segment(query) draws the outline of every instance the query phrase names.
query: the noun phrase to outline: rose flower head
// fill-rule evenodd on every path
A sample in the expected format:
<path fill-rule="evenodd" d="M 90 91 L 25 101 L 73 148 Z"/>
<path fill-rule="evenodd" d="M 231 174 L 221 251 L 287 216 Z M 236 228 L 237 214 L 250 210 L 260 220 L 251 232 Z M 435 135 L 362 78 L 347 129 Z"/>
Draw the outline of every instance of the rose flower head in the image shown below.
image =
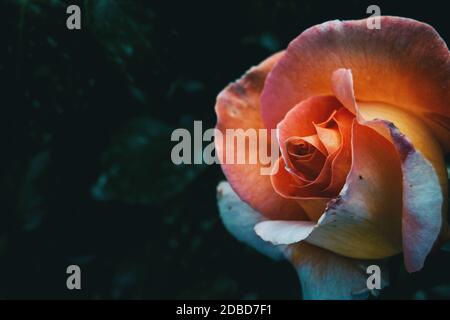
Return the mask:
<path fill-rule="evenodd" d="M 227 180 L 218 185 L 218 203 L 222 219 L 227 229 L 237 238 L 265 254 L 277 259 L 285 258 L 292 262 L 300 278 L 304 299 L 341 299 L 364 298 L 379 291 L 367 287 L 367 266 L 376 265 L 380 267 L 383 287 L 388 284 L 387 258 L 402 252 L 406 271 L 413 272 L 420 270 L 431 251 L 449 238 L 447 220 L 448 180 L 444 157 L 450 150 L 450 55 L 446 44 L 431 26 L 411 19 L 385 16 L 380 19 L 381 29 L 367 29 L 367 20 L 347 21 L 331 21 L 309 28 L 292 41 L 286 50 L 275 54 L 251 69 L 240 79 L 226 87 L 219 95 L 216 102 L 217 128 L 225 138 L 216 141 L 217 154 L 224 160 L 226 154 L 238 152 L 227 139 L 226 131 L 230 129 L 256 129 L 260 136 L 261 129 L 276 130 L 275 138 L 267 133 L 266 145 L 260 142 L 255 148 L 245 144 L 247 157 L 271 145 L 276 138 L 280 155 L 270 168 L 270 175 L 261 174 L 264 163 L 229 163 L 222 161 L 222 168 Z"/>

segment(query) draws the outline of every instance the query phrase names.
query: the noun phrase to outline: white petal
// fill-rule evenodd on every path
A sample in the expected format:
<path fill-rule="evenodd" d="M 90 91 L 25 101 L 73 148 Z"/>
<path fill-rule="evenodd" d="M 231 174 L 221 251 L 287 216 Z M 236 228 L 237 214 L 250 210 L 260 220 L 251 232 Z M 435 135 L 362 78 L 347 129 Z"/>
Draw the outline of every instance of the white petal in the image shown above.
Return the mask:
<path fill-rule="evenodd" d="M 217 188 L 217 194 L 219 210 L 222 221 L 227 230 L 238 240 L 245 243 L 265 255 L 273 259 L 278 260 L 284 259 L 284 255 L 281 248 L 264 241 L 255 233 L 254 229 L 255 225 L 263 220 L 263 216 L 253 209 L 247 204 L 241 200 L 233 190 L 228 182 L 222 181 Z"/>

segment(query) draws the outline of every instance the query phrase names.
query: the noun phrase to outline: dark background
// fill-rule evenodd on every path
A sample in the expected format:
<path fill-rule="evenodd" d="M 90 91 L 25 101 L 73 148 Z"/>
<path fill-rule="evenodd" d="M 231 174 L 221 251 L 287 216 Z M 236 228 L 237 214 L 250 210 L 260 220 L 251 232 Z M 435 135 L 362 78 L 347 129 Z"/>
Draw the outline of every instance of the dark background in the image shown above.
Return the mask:
<path fill-rule="evenodd" d="M 202 120 L 204 129 L 215 126 L 214 104 L 217 93 L 246 70 L 272 53 L 282 49 L 305 28 L 328 20 L 365 18 L 368 4 L 379 4 L 383 15 L 399 15 L 418 19 L 433 25 L 448 43 L 449 10 L 444 7 L 444 1 L 415 3 L 394 1 L 265 1 L 129 1 L 113 0 L 75 1 L 1 0 L 0 5 L 0 151 L 0 298 L 228 298 L 247 299 L 262 298 L 295 299 L 300 297 L 300 288 L 294 271 L 287 262 L 274 262 L 236 241 L 222 226 L 216 205 L 216 185 L 224 178 L 219 166 L 173 166 L 170 161 L 170 132 L 177 127 L 191 128 L 193 120 Z M 382 298 L 450 298 L 450 259 L 447 253 L 439 252 L 430 258 L 423 272 L 408 276 L 401 266 L 401 257 L 392 258 L 392 286 L 383 294 Z M 66 290 L 66 266 L 77 263 L 82 268 L 82 291 Z M 66 6 L 79 3 L 82 11 L 82 31 L 69 31 L 66 27 Z"/>

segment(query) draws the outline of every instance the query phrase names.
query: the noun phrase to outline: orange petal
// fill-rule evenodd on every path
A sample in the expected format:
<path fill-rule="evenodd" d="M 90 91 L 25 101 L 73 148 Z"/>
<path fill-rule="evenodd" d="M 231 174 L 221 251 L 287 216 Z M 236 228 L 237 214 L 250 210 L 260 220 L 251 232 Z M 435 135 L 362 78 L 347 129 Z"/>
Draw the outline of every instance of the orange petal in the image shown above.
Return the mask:
<path fill-rule="evenodd" d="M 317 135 L 312 135 L 310 136 L 302 137 L 303 141 L 304 140 L 313 146 L 317 149 L 324 155 L 326 155 L 326 150 L 322 143 Z"/>
<path fill-rule="evenodd" d="M 307 214 L 311 221 L 318 221 L 320 217 L 325 211 L 327 203 L 340 192 L 346 181 L 352 163 L 351 154 L 351 135 L 353 122 L 354 118 L 352 114 L 343 108 L 341 108 L 335 113 L 334 118 L 338 124 L 342 142 L 337 154 L 336 155 L 331 164 L 331 178 L 328 186 L 319 193 L 322 197 L 312 198 L 300 198 L 298 201 Z"/>
<path fill-rule="evenodd" d="M 425 124 L 413 114 L 394 106 L 381 103 L 356 103 L 352 88 L 352 75 L 350 70 L 340 69 L 333 74 L 333 89 L 337 97 L 346 107 L 355 112 L 360 123 L 371 127 L 381 134 L 394 145 L 400 158 L 403 178 L 403 214 L 402 223 L 403 245 L 405 264 L 408 271 L 413 272 L 421 269 L 428 254 L 438 238 L 440 232 L 441 238 L 445 238 L 448 228 L 446 219 L 448 187 L 447 173 L 443 157 L 443 153 L 433 134 Z"/>
<path fill-rule="evenodd" d="M 363 259 L 374 259 L 388 257 L 401 251 L 402 187 L 402 181 L 399 157 L 392 143 L 372 129 L 354 122 L 352 139 L 353 149 L 353 162 L 346 184 L 339 197 L 329 203 L 326 211 L 319 221 L 318 225 L 306 240 L 306 241 L 344 256 Z"/>
<path fill-rule="evenodd" d="M 395 125 L 411 142 L 415 149 L 421 152 L 425 157 L 433 166 L 437 172 L 442 190 L 446 195 L 448 187 L 447 169 L 446 171 L 445 162 L 442 149 L 431 131 L 420 118 L 409 112 L 393 106 L 381 103 L 363 102 L 358 102 L 358 109 L 363 120 L 369 122 L 378 119 L 386 120 L 395 124 Z"/>
<path fill-rule="evenodd" d="M 316 133 L 316 129 L 314 123 L 322 123 L 328 120 L 341 105 L 334 97 L 312 97 L 312 98 L 301 102 L 286 114 L 284 118 L 277 126 L 278 139 L 283 157 L 291 173 L 295 174 L 302 180 L 316 180 L 318 170 L 314 170 L 314 176 L 309 173 L 307 178 L 300 168 L 295 168 L 294 164 L 288 153 L 286 142 L 295 137 L 299 137 L 313 146 L 324 154 L 328 153 Z M 322 174 L 320 180 L 323 184 L 324 179 L 330 178 L 326 175 Z M 330 167 L 329 163 L 326 167 Z M 320 162 L 322 166 L 323 161 Z M 306 183 L 300 183 L 303 185 Z"/>
<path fill-rule="evenodd" d="M 292 137 L 287 139 L 285 143 L 286 155 L 282 157 L 284 158 L 287 165 L 291 170 L 294 175 L 298 176 L 302 180 L 309 182 L 317 178 L 324 164 L 326 158 L 323 152 L 313 146 L 303 139 L 298 137 Z M 297 154 L 295 148 L 299 143 L 308 144 L 307 150 L 309 154 L 299 155 Z"/>
<path fill-rule="evenodd" d="M 328 198 L 336 196 L 340 191 L 345 182 L 351 163 L 351 129 L 354 116 L 342 107 L 334 114 L 334 120 L 338 124 L 341 143 L 336 151 L 326 159 L 325 163 L 320 162 L 322 169 L 319 174 L 315 179 L 308 181 L 307 177 L 302 177 L 301 181 L 289 175 L 293 174 L 299 176 L 297 168 L 291 169 L 289 164 L 285 169 L 284 167 L 285 161 L 280 162 L 280 170 L 272 175 L 272 181 L 275 190 L 283 196 L 297 199 L 308 198 Z M 320 215 L 323 212 L 314 212 L 314 216 Z M 293 159 L 285 156 L 290 161 L 294 163 Z M 308 157 L 308 161 L 314 161 Z"/>
<path fill-rule="evenodd" d="M 353 72 L 355 86 L 354 90 L 357 101 L 376 101 L 394 105 L 414 113 L 427 122 L 446 152 L 450 151 L 450 55 L 445 43 L 430 25 L 406 18 L 383 16 L 381 20 L 381 29 L 368 30 L 367 19 L 354 21 L 331 21 L 313 27 L 305 31 L 290 44 L 285 54 L 273 69 L 266 82 L 261 98 L 262 115 L 267 128 L 274 128 L 287 112 L 300 101 L 319 95 L 330 95 L 333 90 L 329 80 L 335 69 L 348 68 Z"/>
<path fill-rule="evenodd" d="M 216 128 L 221 131 L 224 137 L 223 143 L 216 143 L 216 151 L 220 159 L 226 159 L 227 147 L 225 129 L 257 129 L 264 128 L 261 120 L 259 99 L 267 74 L 283 54 L 282 52 L 272 56 L 256 67 L 249 70 L 242 78 L 226 87 L 217 97 L 216 112 L 218 120 Z M 222 168 L 230 184 L 241 199 L 268 218 L 285 219 L 301 219 L 306 218 L 301 207 L 293 200 L 283 198 L 274 191 L 270 180 L 270 176 L 261 174 L 260 170 L 262 166 L 259 162 L 255 164 L 222 164 Z M 253 150 L 247 145 L 246 154 L 253 153 L 258 153 L 259 149 Z M 267 146 L 270 151 L 270 139 Z"/>
<path fill-rule="evenodd" d="M 281 195 L 288 198 L 297 199 L 315 197 L 326 197 L 326 195 L 322 195 L 321 191 L 322 191 L 330 184 L 332 173 L 331 175 L 332 162 L 335 157 L 328 157 L 325 162 L 318 176 L 312 181 L 308 181 L 306 177 L 302 179 L 297 176 L 295 171 L 293 172 L 286 164 L 284 159 L 281 156 L 278 161 L 277 168 L 272 174 L 271 178 L 274 189 Z"/>
<path fill-rule="evenodd" d="M 344 108 L 341 108 L 334 116 L 334 117 L 339 129 L 341 140 L 342 141 L 335 159 L 332 161 L 332 174 L 330 182 L 328 186 L 324 191 L 324 194 L 334 196 L 339 193 L 344 185 L 352 163 L 351 146 L 351 140 L 352 128 L 354 117 L 351 113 Z"/>
<path fill-rule="evenodd" d="M 307 183 L 299 181 L 291 172 L 289 172 L 285 165 L 284 159 L 280 157 L 277 164 L 278 170 L 272 174 L 271 178 L 274 190 L 282 196 L 286 198 L 299 200 L 298 202 L 304 210 L 310 221 L 317 221 L 323 213 L 327 203 L 330 199 L 320 193 L 321 190 L 327 185 L 331 175 L 331 159 L 326 163 L 323 170 L 319 176 L 315 181 Z"/>
<path fill-rule="evenodd" d="M 341 144 L 341 137 L 337 124 L 333 124 L 329 128 L 316 125 L 315 126 L 317 133 L 318 136 L 320 140 L 325 147 L 328 153 L 328 154 L 332 154 L 338 150 Z"/>
<path fill-rule="evenodd" d="M 277 170 L 275 170 L 271 176 L 271 180 L 272 184 L 274 190 L 284 198 L 289 198 L 294 199 L 297 197 L 298 187 L 301 182 L 299 178 L 295 179 L 294 175 L 289 172 L 284 159 L 280 157 L 277 162 L 276 166 Z"/>
<path fill-rule="evenodd" d="M 314 123 L 321 123 L 327 120 L 333 112 L 342 106 L 336 98 L 329 96 L 316 96 L 318 97 L 313 97 L 297 104 L 288 112 L 284 115 L 280 122 L 276 124 L 280 146 L 282 146 L 287 139 L 294 136 L 301 137 L 305 137 L 313 135 L 316 135 L 316 131 Z"/>

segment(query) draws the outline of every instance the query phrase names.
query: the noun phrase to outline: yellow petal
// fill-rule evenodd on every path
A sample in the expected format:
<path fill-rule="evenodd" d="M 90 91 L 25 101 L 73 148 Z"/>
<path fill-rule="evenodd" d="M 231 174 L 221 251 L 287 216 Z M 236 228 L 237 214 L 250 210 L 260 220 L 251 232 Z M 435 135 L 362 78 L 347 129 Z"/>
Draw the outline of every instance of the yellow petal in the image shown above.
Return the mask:
<path fill-rule="evenodd" d="M 386 120 L 393 123 L 411 142 L 414 147 L 423 154 L 428 161 L 432 164 L 438 176 L 445 199 L 447 199 L 448 179 L 443 155 L 443 151 L 432 132 L 421 119 L 405 110 L 387 104 L 375 102 L 358 102 L 358 109 L 365 121 L 370 121 L 376 119 Z"/>

